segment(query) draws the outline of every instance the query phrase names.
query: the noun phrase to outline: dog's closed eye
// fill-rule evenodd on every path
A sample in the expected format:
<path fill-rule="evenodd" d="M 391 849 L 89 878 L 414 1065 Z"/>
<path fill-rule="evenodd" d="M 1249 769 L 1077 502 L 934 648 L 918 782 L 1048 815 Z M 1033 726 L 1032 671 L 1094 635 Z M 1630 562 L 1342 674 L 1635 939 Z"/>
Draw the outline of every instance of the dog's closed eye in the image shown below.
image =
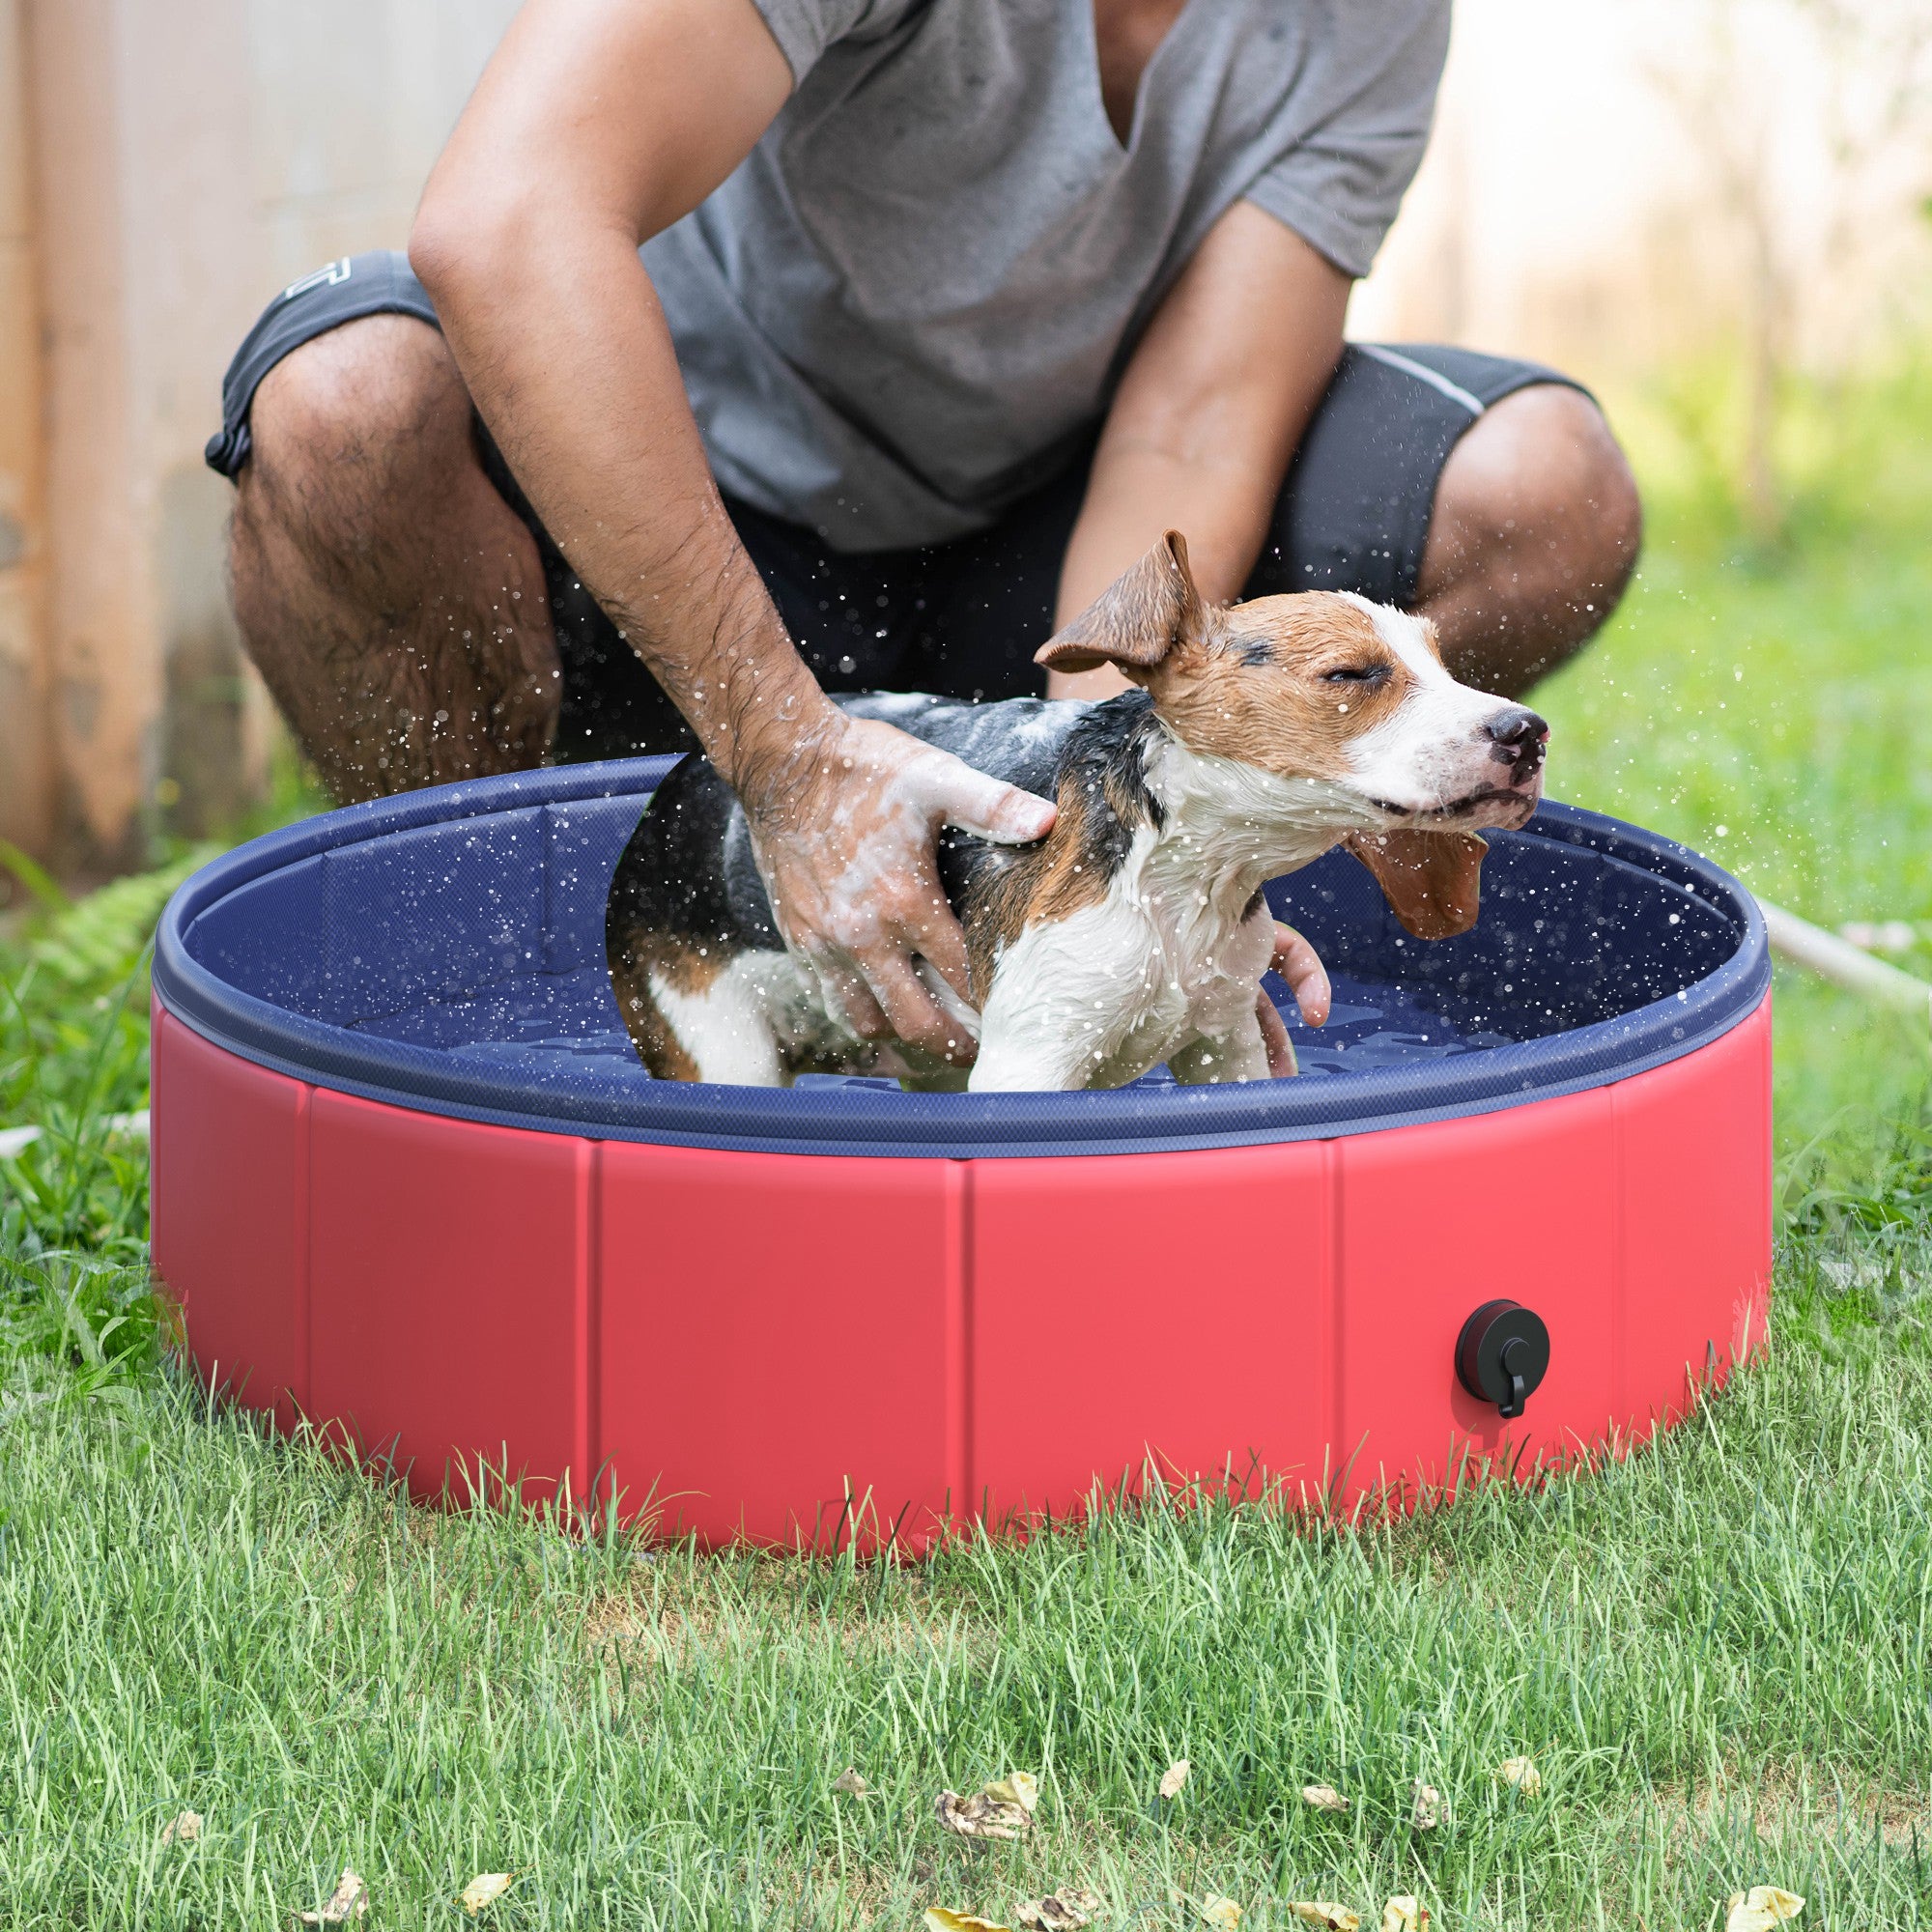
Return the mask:
<path fill-rule="evenodd" d="M 1333 684 L 1346 684 L 1377 686 L 1386 682 L 1391 673 L 1386 664 L 1334 668 L 1322 674 L 1322 681 Z"/>

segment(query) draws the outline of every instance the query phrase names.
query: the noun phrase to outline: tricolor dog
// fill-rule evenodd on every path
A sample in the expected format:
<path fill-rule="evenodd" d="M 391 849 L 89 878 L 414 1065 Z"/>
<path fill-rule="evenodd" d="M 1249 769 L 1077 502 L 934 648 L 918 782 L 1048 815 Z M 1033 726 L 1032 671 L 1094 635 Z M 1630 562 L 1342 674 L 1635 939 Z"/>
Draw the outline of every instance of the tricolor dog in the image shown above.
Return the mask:
<path fill-rule="evenodd" d="M 914 695 L 839 699 L 854 714 L 883 720 L 1005 781 L 1057 800 L 1059 820 L 1044 840 L 1015 849 L 949 831 L 940 841 L 941 879 L 966 932 L 976 1012 L 927 979 L 979 1045 L 967 1085 L 974 1092 L 1120 1086 L 1164 1061 L 1182 1083 L 1253 1080 L 1269 1072 L 1255 993 L 1275 940 L 1261 886 L 1343 843 L 1371 869 L 1406 928 L 1426 940 L 1463 932 L 1476 920 L 1483 828 L 1523 825 L 1539 800 L 1548 726 L 1532 710 L 1457 683 L 1442 665 L 1428 622 L 1352 595 L 1312 591 L 1215 609 L 1197 594 L 1181 536 L 1174 532 L 1037 654 L 1038 664 L 1073 670 L 1114 663 L 1140 688 L 1099 704 L 1021 699 L 977 705 Z M 780 940 L 741 809 L 710 764 L 696 755 L 676 766 L 657 792 L 618 866 L 606 918 L 609 966 L 626 1028 L 657 1078 L 778 1086 L 806 1071 L 887 1072 L 923 1089 L 960 1085 L 959 1069 L 857 1037 L 829 1010 L 815 977 Z"/>

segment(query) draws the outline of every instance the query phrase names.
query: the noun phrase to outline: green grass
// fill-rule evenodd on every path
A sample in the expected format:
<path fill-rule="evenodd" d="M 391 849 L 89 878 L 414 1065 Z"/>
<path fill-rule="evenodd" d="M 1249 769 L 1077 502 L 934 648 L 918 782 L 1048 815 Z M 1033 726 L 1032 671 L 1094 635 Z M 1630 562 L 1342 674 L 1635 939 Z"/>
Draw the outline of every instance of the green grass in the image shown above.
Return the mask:
<path fill-rule="evenodd" d="M 156 922 L 173 888 L 220 847 L 171 840 L 154 867 L 73 901 L 14 848 L 0 841 L 0 873 L 24 889 L 29 907 L 0 918 L 0 1129 L 28 1124 L 43 1127 L 43 1138 L 24 1153 L 0 1163 L 0 1265 L 50 1250 L 72 1248 L 132 1265 L 145 1262 L 148 1216 L 146 1147 L 115 1124 L 149 1104 L 147 952 Z M 242 838 L 314 810 L 324 803 L 289 755 L 276 759 L 270 797 L 234 837 Z"/>
<path fill-rule="evenodd" d="M 322 1455 L 211 1412 L 173 1377 L 83 1401 L 62 1378 L 30 1378 L 11 1397 L 0 1592 L 0 1893 L 15 1925 L 269 1926 L 316 1902 L 347 1863 L 371 1882 L 379 1925 L 456 1925 L 455 1892 L 479 1869 L 520 1874 L 492 1922 L 528 1927 L 912 1925 L 934 1899 L 1001 1917 L 1053 1884 L 1093 1884 L 1126 1926 L 1192 1924 L 1186 1901 L 1225 1892 L 1278 1926 L 1286 1899 L 1419 1893 L 1447 1927 L 1702 1927 L 1729 1889 L 1776 1881 L 1814 1900 L 1812 1924 L 1904 1929 L 1932 1913 L 1932 1715 L 1925 1660 L 1932 1643 L 1932 1353 L 1913 1336 L 1859 1325 L 1811 1343 L 1804 1279 L 1789 1282 L 1772 1356 L 1660 1451 L 1527 1495 L 1492 1491 L 1385 1533 L 1308 1529 L 1260 1507 L 1103 1514 L 1085 1536 L 962 1549 L 921 1569 L 645 1552 L 485 1513 L 429 1516 Z M 1033 1843 L 973 1849 L 941 1834 L 931 1802 L 1017 1766 L 1038 1770 L 1045 1793 Z M 1431 1834 L 1408 1828 L 1412 1779 L 1441 1792 L 1448 1822 Z M 1491 1776 L 1512 1754 L 1535 1758 L 1545 1789 L 1526 1800 Z M 1312 1811 L 1295 1794 L 1317 1780 L 1352 1796 L 1346 1818 Z M 189 1807 L 207 1821 L 199 1844 L 161 1846 L 163 1822 Z M 1153 1797 L 1161 1770 L 1184 1755 L 1194 1776 L 1172 1806 Z M 877 1795 L 838 1800 L 827 1787 L 851 1763 Z"/>
<path fill-rule="evenodd" d="M 1887 1932 L 1932 1922 L 1932 1148 L 1926 1037 L 1810 982 L 1779 977 L 1777 1038 L 1781 1229 L 1772 1344 L 1764 1359 L 1667 1440 L 1604 1471 L 1476 1494 L 1391 1528 L 1352 1531 L 1221 1504 L 1103 1512 L 1084 1533 L 958 1548 L 920 1569 L 648 1550 L 529 1516 L 414 1510 L 382 1484 L 205 1404 L 173 1367 L 144 1272 L 145 1152 L 106 1122 L 146 1104 L 144 933 L 164 883 L 151 878 L 0 935 L 0 1125 L 41 1120 L 57 1131 L 0 1169 L 0 1917 L 18 1927 L 274 1927 L 320 1902 L 346 1863 L 370 1880 L 373 1928 L 467 1924 L 454 1894 L 478 1870 L 519 1874 L 483 1923 L 506 1926 L 909 1926 L 935 1901 L 1002 1918 L 1055 1884 L 1094 1885 L 1120 1927 L 1191 1926 L 1210 1892 L 1241 1900 L 1251 1926 L 1283 1925 L 1291 1898 L 1342 1899 L 1375 1924 L 1389 1892 L 1418 1892 L 1446 1932 L 1712 1928 L 1729 1891 L 1775 1881 L 1810 1898 L 1804 1924 Z M 1602 644 L 1541 694 L 1553 723 L 1552 789 L 1687 838 L 1808 917 L 1932 919 L 1932 661 L 1920 613 L 1932 607 L 1932 385 L 1912 374 L 1793 416 L 1794 524 L 1777 556 L 1744 552 L 1683 396 L 1632 410 L 1655 512 L 1643 578 Z M 1026 1845 L 970 1847 L 940 1833 L 930 1802 L 1019 1766 L 1042 1776 L 1040 1823 Z M 1427 1834 L 1407 1823 L 1413 1779 L 1442 1792 L 1448 1820 Z M 1545 1789 L 1525 1799 L 1492 1775 L 1513 1754 L 1535 1758 Z M 1301 1783 L 1334 1782 L 1354 1801 L 1339 1819 L 1298 1802 Z M 1195 1771 L 1173 1805 L 1153 1797 L 1162 1768 L 1184 1755 Z M 206 1820 L 198 1842 L 161 1845 L 163 1823 L 187 1808 Z M 876 1788 L 860 1801 L 828 1790 L 847 1763 Z"/>

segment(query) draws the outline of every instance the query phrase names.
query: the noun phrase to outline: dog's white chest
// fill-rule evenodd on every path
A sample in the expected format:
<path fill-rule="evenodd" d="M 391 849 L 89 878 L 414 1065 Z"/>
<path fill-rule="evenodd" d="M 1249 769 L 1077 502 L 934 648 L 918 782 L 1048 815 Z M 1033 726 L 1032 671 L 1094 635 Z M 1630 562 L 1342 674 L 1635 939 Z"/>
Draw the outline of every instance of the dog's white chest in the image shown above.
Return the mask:
<path fill-rule="evenodd" d="M 1221 1037 L 1252 1015 L 1257 983 L 1272 950 L 1272 925 L 1264 908 L 1246 920 L 1244 897 L 1226 888 L 1213 893 L 1183 854 L 1178 864 L 1151 864 L 1155 840 L 1146 835 L 1111 884 L 1105 898 L 1065 918 L 1027 929 L 1000 961 L 985 1009 L 980 1062 L 972 1081 L 975 1089 L 1117 1085 L 1132 1079 L 1201 1037 Z"/>
<path fill-rule="evenodd" d="M 1234 997 L 1244 1008 L 1252 1005 L 1253 990 L 1261 974 L 1266 969 L 1272 948 L 1272 925 L 1264 907 L 1247 920 L 1232 909 L 1204 907 L 1164 909 L 1154 918 L 1162 955 L 1168 966 L 1170 991 L 1179 992 L 1188 1015 L 1197 1017 Z"/>
<path fill-rule="evenodd" d="M 1272 922 L 1264 904 L 1249 917 L 1246 899 L 1227 893 L 1218 900 L 1187 874 L 1163 878 L 1143 874 L 1142 888 L 1163 985 L 1159 1009 L 1149 1016 L 1182 1037 L 1224 1031 L 1230 1021 L 1252 1010 L 1258 980 L 1268 964 L 1272 949 Z M 1179 1037 L 1168 1040 L 1169 1048 L 1181 1042 Z"/>

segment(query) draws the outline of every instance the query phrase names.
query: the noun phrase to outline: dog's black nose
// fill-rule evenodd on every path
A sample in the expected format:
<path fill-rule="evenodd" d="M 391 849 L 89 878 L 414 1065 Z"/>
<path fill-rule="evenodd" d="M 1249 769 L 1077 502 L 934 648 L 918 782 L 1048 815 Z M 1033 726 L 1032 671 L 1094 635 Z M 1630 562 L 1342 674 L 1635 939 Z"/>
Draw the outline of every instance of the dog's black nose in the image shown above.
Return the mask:
<path fill-rule="evenodd" d="M 1485 729 L 1492 741 L 1492 759 L 1514 767 L 1513 776 L 1520 780 L 1535 772 L 1541 766 L 1549 726 L 1540 715 L 1524 706 L 1509 706 L 1488 720 Z"/>
<path fill-rule="evenodd" d="M 1548 737 L 1548 725 L 1541 716 L 1523 706 L 1510 706 L 1496 714 L 1487 722 L 1486 731 L 1497 745 L 1514 749 L 1532 739 L 1539 740 Z"/>

